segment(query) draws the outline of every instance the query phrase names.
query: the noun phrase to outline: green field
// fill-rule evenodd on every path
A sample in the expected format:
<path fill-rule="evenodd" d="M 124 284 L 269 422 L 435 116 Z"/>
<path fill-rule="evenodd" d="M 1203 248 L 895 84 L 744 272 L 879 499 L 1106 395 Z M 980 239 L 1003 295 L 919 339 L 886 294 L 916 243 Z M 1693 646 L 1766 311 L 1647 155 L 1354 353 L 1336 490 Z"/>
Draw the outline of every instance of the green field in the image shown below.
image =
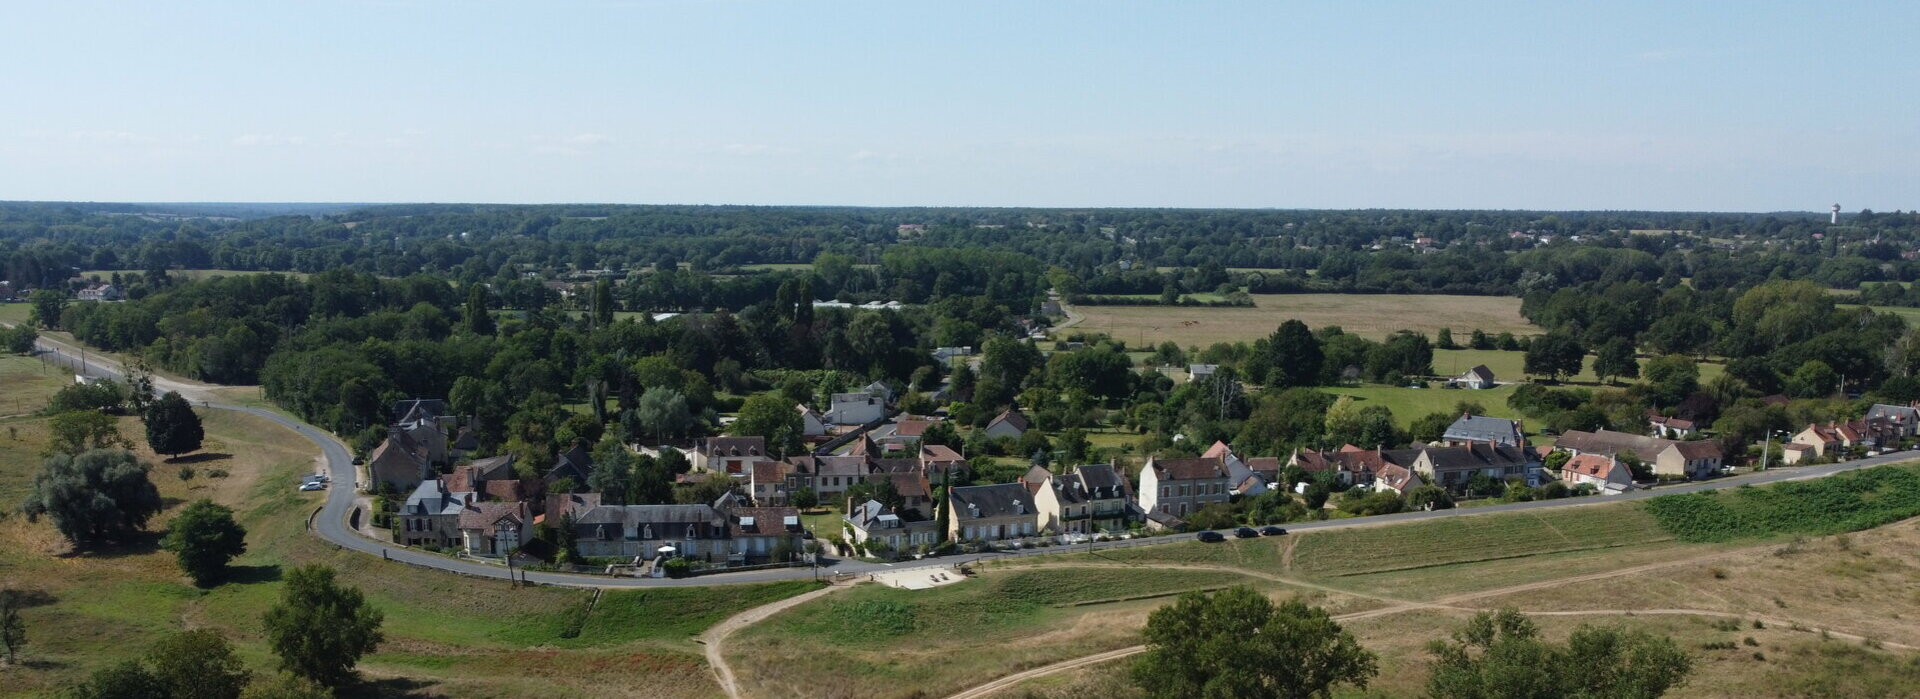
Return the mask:
<path fill-rule="evenodd" d="M 1520 420 L 1525 416 L 1507 406 L 1507 400 L 1518 387 L 1513 385 L 1499 386 L 1493 389 L 1475 390 L 1432 388 L 1423 389 L 1377 385 L 1364 385 L 1355 387 L 1323 387 L 1319 390 L 1334 394 L 1352 396 L 1362 405 L 1383 405 L 1392 410 L 1396 422 L 1403 427 L 1409 426 L 1413 421 L 1431 413 L 1452 413 L 1455 404 L 1461 401 L 1478 402 L 1485 410 L 1483 414 Z"/>
<path fill-rule="evenodd" d="M 72 374 L 31 357 L 16 355 L 0 355 L 0 385 L 5 385 L 5 390 L 0 392 L 0 415 L 18 415 L 34 412 L 43 407 L 51 395 L 63 387 L 72 383 Z"/>
<path fill-rule="evenodd" d="M 1899 317 L 1905 321 L 1911 326 L 1920 326 L 1920 308 L 1897 306 L 1868 306 L 1874 311 L 1880 313 L 1888 313 Z M 1852 308 L 1861 307 L 1857 304 L 1836 304 L 1840 308 Z"/>
<path fill-rule="evenodd" d="M 1217 342 L 1250 341 L 1270 335 L 1284 320 L 1299 319 L 1313 329 L 1337 324 L 1348 332 L 1377 339 L 1402 329 L 1426 333 L 1431 339 L 1441 327 L 1450 327 L 1460 340 L 1475 327 L 1494 335 L 1503 331 L 1524 335 L 1541 332 L 1519 315 L 1519 298 L 1485 296 L 1329 294 L 1254 294 L 1255 307 L 1077 306 L 1074 310 L 1087 318 L 1076 329 L 1099 332 L 1143 346 L 1171 340 L 1185 347 L 1205 347 Z"/>
<path fill-rule="evenodd" d="M 23 303 L 0 303 L 0 323 L 13 324 L 25 323 L 29 318 L 31 311 L 31 304 Z"/>

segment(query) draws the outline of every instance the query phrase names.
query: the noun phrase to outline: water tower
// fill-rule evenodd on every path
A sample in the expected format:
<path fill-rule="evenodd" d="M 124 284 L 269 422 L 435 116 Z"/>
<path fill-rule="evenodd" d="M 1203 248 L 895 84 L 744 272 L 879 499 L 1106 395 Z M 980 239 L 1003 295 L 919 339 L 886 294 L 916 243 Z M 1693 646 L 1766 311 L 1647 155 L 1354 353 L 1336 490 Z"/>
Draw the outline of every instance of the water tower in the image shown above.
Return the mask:
<path fill-rule="evenodd" d="M 1830 224 L 1837 225 L 1838 220 L 1838 216 L 1841 210 L 1841 206 L 1836 203 L 1831 208 Z"/>

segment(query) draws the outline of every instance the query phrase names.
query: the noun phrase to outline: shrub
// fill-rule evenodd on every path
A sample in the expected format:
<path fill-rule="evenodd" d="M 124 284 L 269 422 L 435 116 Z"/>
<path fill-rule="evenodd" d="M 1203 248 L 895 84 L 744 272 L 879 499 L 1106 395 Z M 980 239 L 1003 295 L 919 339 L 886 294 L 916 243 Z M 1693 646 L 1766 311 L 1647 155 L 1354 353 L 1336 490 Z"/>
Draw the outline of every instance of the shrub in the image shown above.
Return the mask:
<path fill-rule="evenodd" d="M 669 578 L 685 578 L 691 572 L 691 566 L 690 562 L 683 558 L 674 558 L 661 565 Z"/>

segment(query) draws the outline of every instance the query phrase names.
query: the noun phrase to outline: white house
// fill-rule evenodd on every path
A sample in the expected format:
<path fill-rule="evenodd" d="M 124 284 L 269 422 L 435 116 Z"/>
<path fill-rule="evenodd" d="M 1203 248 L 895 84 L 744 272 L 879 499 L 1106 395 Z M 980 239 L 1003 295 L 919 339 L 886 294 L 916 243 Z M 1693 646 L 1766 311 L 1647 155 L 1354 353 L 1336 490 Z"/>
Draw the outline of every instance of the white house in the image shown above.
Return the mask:
<path fill-rule="evenodd" d="M 824 415 L 828 423 L 839 425 L 863 425 L 883 418 L 886 412 L 885 399 L 866 392 L 854 392 L 850 393 L 836 393 L 831 396 L 831 405 Z"/>

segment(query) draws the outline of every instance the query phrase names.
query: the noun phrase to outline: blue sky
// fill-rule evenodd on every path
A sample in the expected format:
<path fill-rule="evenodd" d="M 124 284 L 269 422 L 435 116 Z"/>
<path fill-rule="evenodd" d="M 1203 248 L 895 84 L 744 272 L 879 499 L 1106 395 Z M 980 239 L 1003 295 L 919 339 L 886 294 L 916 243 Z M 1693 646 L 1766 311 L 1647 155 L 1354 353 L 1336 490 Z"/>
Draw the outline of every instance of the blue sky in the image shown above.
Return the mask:
<path fill-rule="evenodd" d="M 183 201 L 433 201 L 1065 206 L 1355 207 L 1746 210 L 1915 209 L 1920 196 L 1920 3 L 1648 3 L 753 2 L 340 2 L 8 3 L 0 42 L 0 199 Z"/>

